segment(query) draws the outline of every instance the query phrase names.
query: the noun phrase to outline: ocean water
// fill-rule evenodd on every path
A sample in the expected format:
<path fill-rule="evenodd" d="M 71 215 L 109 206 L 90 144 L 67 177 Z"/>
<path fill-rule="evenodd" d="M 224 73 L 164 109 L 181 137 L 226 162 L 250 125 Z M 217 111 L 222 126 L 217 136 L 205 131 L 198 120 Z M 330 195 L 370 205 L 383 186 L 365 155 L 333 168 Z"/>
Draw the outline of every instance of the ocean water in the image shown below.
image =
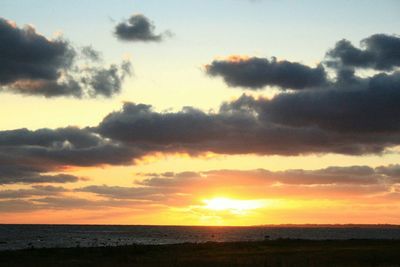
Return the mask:
<path fill-rule="evenodd" d="M 190 242 L 195 243 L 211 241 L 223 242 L 226 241 L 252 241 L 283 238 L 320 240 L 331 239 L 400 239 L 400 227 L 285 227 L 268 226 L 246 227 L 219 227 L 175 226 L 119 226 L 87 225 L 0 225 L 0 250 L 11 250 L 28 248 L 77 247 L 108 246 L 114 246 L 134 244 L 168 244 Z"/>

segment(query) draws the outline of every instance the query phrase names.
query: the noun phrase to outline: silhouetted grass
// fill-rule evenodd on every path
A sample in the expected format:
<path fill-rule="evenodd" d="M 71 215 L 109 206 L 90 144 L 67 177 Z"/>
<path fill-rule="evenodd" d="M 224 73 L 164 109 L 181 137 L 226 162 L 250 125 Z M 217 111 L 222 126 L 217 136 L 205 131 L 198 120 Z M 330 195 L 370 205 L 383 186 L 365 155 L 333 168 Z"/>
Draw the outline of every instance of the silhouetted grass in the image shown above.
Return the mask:
<path fill-rule="evenodd" d="M 76 248 L 33 249 L 14 251 L 0 251 L 0 266 L 55 266 L 59 267 L 68 266 L 146 266 L 150 267 L 157 266 L 188 266 L 192 267 L 205 266 L 247 266 L 284 267 L 293 266 L 297 267 L 308 266 L 321 266 L 325 267 L 336 266 L 357 266 L 362 267 L 383 266 L 387 267 L 400 266 L 400 240 L 361 240 L 331 241 L 287 240 L 273 240 L 275 241 L 253 242 L 221 243 L 214 242 L 199 244 L 155 245 L 136 245 L 116 247 Z"/>

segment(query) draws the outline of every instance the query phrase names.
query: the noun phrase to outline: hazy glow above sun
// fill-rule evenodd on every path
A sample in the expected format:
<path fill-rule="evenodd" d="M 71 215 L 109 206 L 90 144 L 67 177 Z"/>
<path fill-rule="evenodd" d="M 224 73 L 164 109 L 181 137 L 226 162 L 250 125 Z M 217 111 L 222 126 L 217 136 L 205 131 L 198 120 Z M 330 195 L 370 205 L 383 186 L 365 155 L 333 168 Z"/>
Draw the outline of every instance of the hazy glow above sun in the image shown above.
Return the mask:
<path fill-rule="evenodd" d="M 264 201 L 256 200 L 241 200 L 233 199 L 222 197 L 217 197 L 215 198 L 202 200 L 205 204 L 204 208 L 207 209 L 217 211 L 231 211 L 237 213 L 241 213 L 246 211 L 255 209 L 263 207 L 265 203 L 262 202 Z"/>

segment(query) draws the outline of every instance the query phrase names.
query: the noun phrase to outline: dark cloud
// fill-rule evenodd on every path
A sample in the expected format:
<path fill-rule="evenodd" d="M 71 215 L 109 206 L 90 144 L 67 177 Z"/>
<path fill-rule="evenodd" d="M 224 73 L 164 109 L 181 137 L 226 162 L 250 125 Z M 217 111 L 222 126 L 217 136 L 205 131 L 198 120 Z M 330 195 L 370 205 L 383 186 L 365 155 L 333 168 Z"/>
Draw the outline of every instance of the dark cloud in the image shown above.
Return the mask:
<path fill-rule="evenodd" d="M 316 124 L 299 124 L 290 123 L 290 120 L 281 122 L 277 116 L 270 118 L 276 114 L 269 111 L 274 108 L 275 100 L 257 99 L 247 96 L 243 96 L 237 100 L 223 104 L 219 112 L 215 113 L 207 113 L 188 107 L 179 112 L 171 113 L 162 113 L 154 112 L 149 105 L 126 103 L 121 111 L 112 113 L 103 120 L 96 129 L 102 136 L 131 145 L 145 144 L 155 150 L 167 152 L 185 152 L 193 154 L 205 152 L 211 152 L 225 154 L 267 154 L 292 155 L 312 153 L 331 153 L 354 154 L 381 153 L 387 148 L 400 143 L 399 134 L 395 131 L 391 134 L 358 130 L 354 132 L 342 132 L 326 127 L 320 127 Z M 292 113 L 294 122 L 297 115 L 301 119 L 301 114 Z M 316 109 L 314 117 L 323 116 Z M 287 94 L 288 98 L 297 96 L 297 94 Z M 293 111 L 295 107 L 295 103 L 290 106 Z M 354 110 L 355 114 L 360 111 Z"/>
<path fill-rule="evenodd" d="M 117 142 L 113 142 L 105 139 L 98 135 L 89 131 L 89 129 L 81 129 L 73 127 L 68 128 L 50 129 L 41 129 L 34 131 L 24 129 L 9 131 L 0 131 L 0 183 L 57 183 L 76 182 L 80 178 L 69 175 L 59 173 L 64 167 L 71 166 L 92 166 L 106 164 L 130 164 L 132 160 L 144 154 L 139 148 L 124 146 Z M 59 174 L 47 174 L 50 172 L 56 172 Z"/>
<path fill-rule="evenodd" d="M 277 61 L 275 57 L 270 60 L 266 58 L 260 58 L 254 57 L 248 58 L 232 57 L 226 60 L 214 60 L 211 64 L 206 66 L 206 71 L 209 76 L 221 76 L 229 86 L 238 87 L 244 87 L 252 89 L 260 89 L 266 86 L 276 86 L 285 89 L 289 89 L 298 90 L 307 89 L 324 85 L 327 81 L 326 74 L 324 69 L 321 64 L 315 68 L 308 67 L 299 63 L 286 61 Z"/>
<path fill-rule="evenodd" d="M 89 92 L 93 98 L 97 95 L 101 95 L 106 97 L 110 97 L 120 92 L 123 82 L 126 76 L 131 74 L 131 66 L 129 62 L 125 61 L 120 66 L 112 65 L 108 68 L 92 68 L 89 73 L 88 78 L 84 78 L 84 83 L 95 90 Z"/>
<path fill-rule="evenodd" d="M 398 179 L 400 178 L 400 165 L 398 164 L 392 164 L 392 165 L 377 167 L 376 170 L 380 173 L 389 177 L 395 178 Z"/>
<path fill-rule="evenodd" d="M 354 47 L 350 41 L 344 39 L 336 43 L 335 47 L 327 52 L 324 62 L 325 65 L 334 69 L 337 73 L 336 80 L 329 79 L 324 68 L 321 64 L 314 68 L 299 63 L 286 61 L 277 61 L 274 57 L 270 60 L 266 58 L 233 56 L 224 60 L 215 60 L 210 64 L 206 66 L 206 73 L 211 76 L 221 76 L 227 84 L 232 87 L 243 87 L 255 90 L 260 89 L 266 86 L 275 86 L 285 89 L 299 90 L 322 89 L 332 86 L 336 86 L 344 81 L 348 82 L 357 80 L 354 69 L 361 68 L 368 68 L 380 71 L 390 71 L 394 70 L 400 66 L 400 39 L 397 35 L 375 34 L 361 41 L 361 48 Z"/>
<path fill-rule="evenodd" d="M 7 84 L 23 79 L 37 79 L 56 80 L 60 75 L 60 71 L 67 69 L 71 66 L 75 56 L 75 52 L 68 42 L 61 40 L 56 40 L 52 41 L 37 33 L 32 26 L 27 26 L 22 29 L 18 28 L 10 22 L 4 19 L 0 18 L 0 56 L 2 59 L 0 66 L 0 84 Z"/>
<path fill-rule="evenodd" d="M 31 26 L 25 26 L 25 28 L 19 28 L 14 24 L 0 17 L 0 58 L 2 58 L 0 65 L 0 91 L 29 95 L 52 97 L 66 96 L 79 98 L 84 97 L 94 97 L 99 96 L 109 97 L 120 92 L 121 85 L 126 76 L 130 74 L 129 69 L 129 62 L 123 62 L 121 66 L 113 65 L 106 67 L 99 65 L 101 57 L 99 53 L 89 46 L 78 49 L 74 48 L 68 41 L 60 38 L 52 40 L 45 37 L 40 34 Z M 84 61 L 89 67 L 81 67 L 80 61 Z M 91 63 L 87 63 L 88 59 Z"/>
<path fill-rule="evenodd" d="M 336 43 L 335 47 L 327 53 L 328 60 L 327 61 L 329 66 L 342 66 L 360 68 L 369 68 L 379 70 L 391 70 L 397 67 L 400 67 L 400 37 L 396 35 L 376 34 L 361 40 L 361 49 L 353 46 L 350 41 L 344 39 Z"/>
<path fill-rule="evenodd" d="M 80 180 L 84 180 L 84 178 L 62 173 L 52 174 L 48 174 L 48 172 L 57 171 L 57 166 L 48 159 L 45 159 L 31 153 L 28 153 L 29 149 L 40 147 L 39 143 L 47 143 L 47 141 L 51 142 L 51 140 L 40 140 L 39 136 L 36 141 L 31 137 L 24 140 L 18 140 L 22 136 L 14 138 L 11 136 L 11 132 L 18 132 L 18 130 L 14 131 L 6 131 L 8 136 L 2 136 L 0 143 L 0 184 L 24 183 L 28 184 L 43 183 L 72 183 Z M 55 140 L 49 147 L 55 144 L 54 148 L 58 147 Z M 4 141 L 10 141 L 10 144 L 4 144 Z M 25 137 L 27 136 L 25 132 Z"/>
<path fill-rule="evenodd" d="M 156 144 L 189 143 L 206 141 L 211 138 L 222 138 L 224 134 L 219 127 L 225 127 L 217 121 L 215 116 L 210 115 L 191 107 L 184 108 L 181 112 L 173 113 L 158 113 L 153 111 L 151 105 L 129 103 L 125 103 L 123 107 L 122 111 L 112 113 L 105 117 L 98 129 L 99 133 L 110 138 L 128 142 L 140 142 L 152 144 Z"/>
<path fill-rule="evenodd" d="M 83 129 L 72 127 L 53 129 L 41 129 L 34 131 L 30 131 L 25 129 L 0 132 L 0 161 L 8 162 L 10 164 L 14 162 L 25 162 L 25 164 L 36 164 L 36 158 L 46 163 L 47 168 L 54 166 L 66 166 L 70 165 L 83 166 L 89 166 L 101 164 L 127 164 L 131 162 L 131 159 L 140 154 L 140 149 L 121 145 L 120 143 L 107 140 L 95 133 L 91 132 L 89 128 Z"/>
<path fill-rule="evenodd" d="M 14 130 L 0 131 L 0 147 L 15 146 L 28 146 L 35 147 L 40 146 L 57 148 L 63 146 L 67 147 L 69 146 L 78 148 L 82 148 L 91 146 L 95 146 L 103 142 L 102 138 L 92 133 L 87 129 L 82 129 L 75 127 L 65 127 L 67 128 L 49 129 L 40 129 L 33 131 L 26 129 L 18 129 Z"/>
<path fill-rule="evenodd" d="M 323 90 L 298 92 L 294 94 L 281 94 L 268 101 L 257 104 L 262 110 L 261 114 L 266 120 L 284 125 L 298 127 L 307 127 L 316 126 L 321 129 L 332 131 L 344 134 L 350 132 L 359 133 L 360 135 L 370 133 L 382 137 L 387 136 L 389 141 L 389 136 L 393 134 L 398 136 L 400 129 L 400 122 L 398 119 L 400 115 L 400 107 L 398 104 L 400 100 L 400 73 L 396 72 L 390 75 L 384 74 L 378 74 L 372 77 L 364 79 L 360 79 L 356 82 L 341 83 Z"/>
<path fill-rule="evenodd" d="M 138 15 L 133 15 L 126 21 L 119 23 L 115 28 L 115 34 L 117 38 L 123 41 L 142 42 L 159 42 L 163 40 L 167 36 L 171 34 L 168 31 L 162 34 L 158 34 L 154 33 L 155 27 L 153 24 L 148 18 L 140 14 L 136 14 Z"/>

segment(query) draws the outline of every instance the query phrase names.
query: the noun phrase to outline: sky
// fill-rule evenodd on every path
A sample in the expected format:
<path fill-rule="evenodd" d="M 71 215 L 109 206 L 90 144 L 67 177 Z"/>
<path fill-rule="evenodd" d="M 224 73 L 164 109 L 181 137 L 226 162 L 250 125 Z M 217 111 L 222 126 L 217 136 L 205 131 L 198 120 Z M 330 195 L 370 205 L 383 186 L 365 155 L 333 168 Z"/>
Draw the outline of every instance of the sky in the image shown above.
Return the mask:
<path fill-rule="evenodd" d="M 0 9 L 0 223 L 113 224 L 192 225 L 334 224 L 400 224 L 400 26 L 398 1 L 357 1 L 213 0 L 167 0 L 65 1 L 1 0 Z"/>

